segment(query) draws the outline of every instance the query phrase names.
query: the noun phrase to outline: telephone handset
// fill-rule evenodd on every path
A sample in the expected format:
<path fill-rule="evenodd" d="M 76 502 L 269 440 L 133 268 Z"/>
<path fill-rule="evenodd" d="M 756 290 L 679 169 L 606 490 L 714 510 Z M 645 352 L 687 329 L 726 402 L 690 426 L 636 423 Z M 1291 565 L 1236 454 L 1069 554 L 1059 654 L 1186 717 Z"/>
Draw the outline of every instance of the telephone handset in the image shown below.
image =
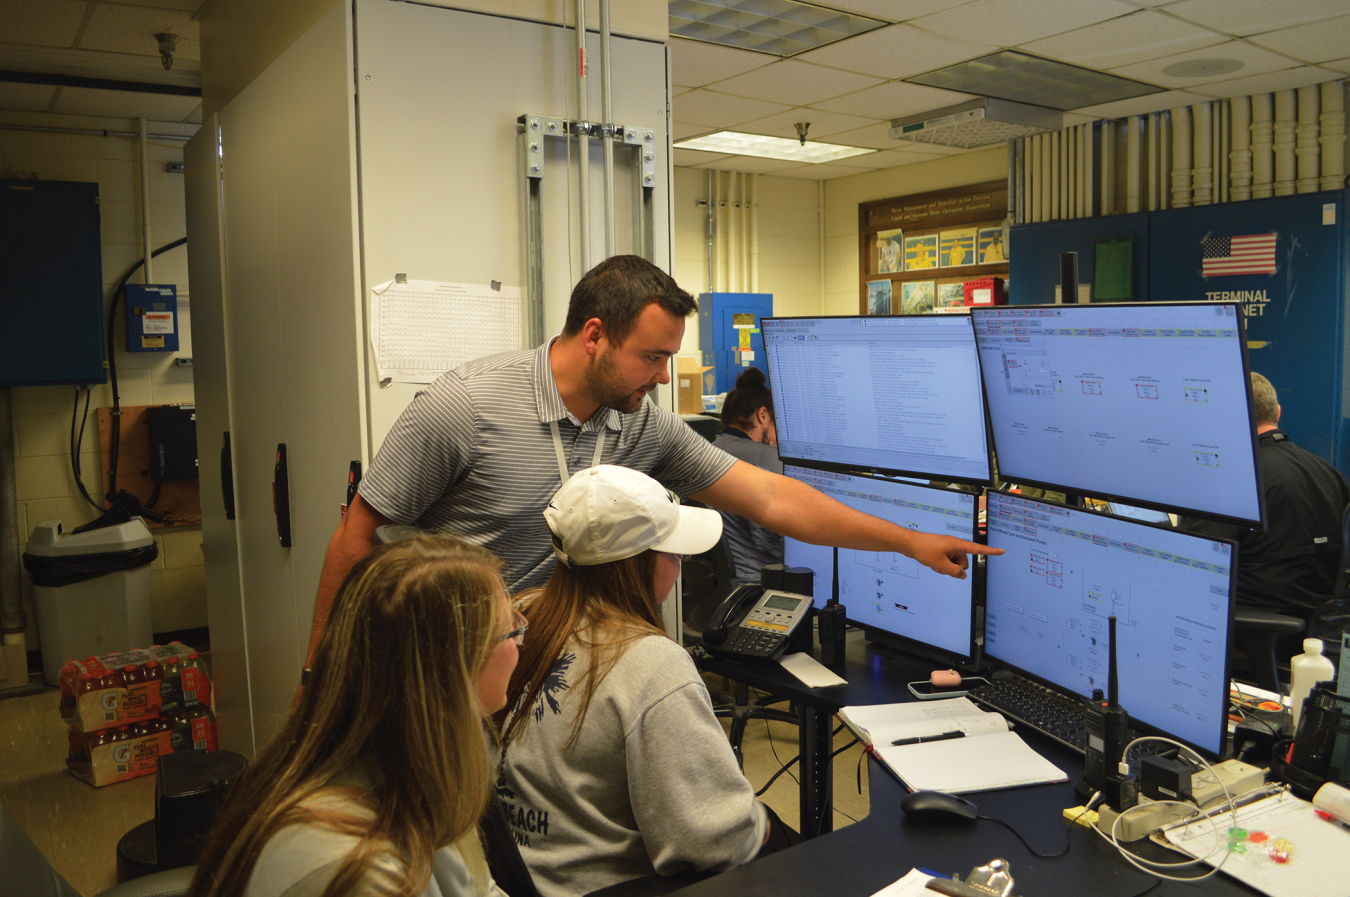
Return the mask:
<path fill-rule="evenodd" d="M 809 618 L 813 599 L 802 595 L 747 584 L 739 587 L 714 611 L 702 633 L 703 644 L 714 654 L 732 657 L 774 659 L 781 655 L 798 627 Z"/>

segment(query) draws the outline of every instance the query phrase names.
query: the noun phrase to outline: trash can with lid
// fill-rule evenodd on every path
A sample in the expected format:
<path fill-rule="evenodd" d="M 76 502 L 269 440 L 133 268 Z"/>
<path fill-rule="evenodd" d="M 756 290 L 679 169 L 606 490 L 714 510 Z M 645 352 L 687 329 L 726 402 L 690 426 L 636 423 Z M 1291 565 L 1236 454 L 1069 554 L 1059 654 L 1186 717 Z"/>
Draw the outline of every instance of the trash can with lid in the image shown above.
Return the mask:
<path fill-rule="evenodd" d="M 128 522 L 76 534 L 65 533 L 59 520 L 38 524 L 28 541 L 23 560 L 33 582 L 45 683 L 57 686 L 63 663 L 148 646 L 152 639 L 151 602 L 151 563 L 157 556 L 157 547 L 145 523 L 138 517 Z"/>

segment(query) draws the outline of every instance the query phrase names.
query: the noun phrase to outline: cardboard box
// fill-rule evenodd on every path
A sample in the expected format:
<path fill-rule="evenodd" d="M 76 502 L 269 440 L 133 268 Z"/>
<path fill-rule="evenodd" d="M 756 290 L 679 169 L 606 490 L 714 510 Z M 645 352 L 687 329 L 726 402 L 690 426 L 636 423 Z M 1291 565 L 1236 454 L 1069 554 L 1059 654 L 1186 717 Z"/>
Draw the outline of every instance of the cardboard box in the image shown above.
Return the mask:
<path fill-rule="evenodd" d="M 0 646 L 0 691 L 27 686 L 29 682 L 26 648 L 24 643 Z"/>
<path fill-rule="evenodd" d="M 123 781 L 155 773 L 158 756 L 184 750 L 217 751 L 217 739 L 214 718 L 210 711 L 203 709 L 176 717 L 159 717 L 141 724 L 87 733 L 72 728 L 69 734 L 69 750 L 66 762 L 69 771 L 76 777 L 96 787 Z"/>
<path fill-rule="evenodd" d="M 60 709 L 62 717 L 77 731 L 92 732 L 152 720 L 161 715 L 210 706 L 210 684 L 205 669 L 186 669 L 178 679 L 143 681 L 80 693 L 80 677 L 86 673 L 97 676 L 132 664 L 142 671 L 149 660 L 157 660 L 162 669 L 168 657 L 177 657 L 181 662 L 194 652 L 194 648 L 179 643 L 70 662 L 62 668 L 60 680 L 62 695 Z"/>
<path fill-rule="evenodd" d="M 703 373 L 712 369 L 712 366 L 701 366 L 696 358 L 681 356 L 677 356 L 677 369 L 675 386 L 677 391 L 677 406 L 679 414 L 698 414 L 703 412 Z"/>

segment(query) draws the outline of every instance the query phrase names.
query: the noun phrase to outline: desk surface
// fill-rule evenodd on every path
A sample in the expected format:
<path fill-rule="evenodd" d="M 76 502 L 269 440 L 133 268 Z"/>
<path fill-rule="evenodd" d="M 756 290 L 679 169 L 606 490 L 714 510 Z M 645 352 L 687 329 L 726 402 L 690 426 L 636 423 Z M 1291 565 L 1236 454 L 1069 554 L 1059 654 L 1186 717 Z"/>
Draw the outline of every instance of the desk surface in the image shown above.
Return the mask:
<path fill-rule="evenodd" d="M 1009 861 L 1020 897 L 1046 897 L 1087 893 L 1092 897 L 1134 897 L 1154 881 L 1117 856 L 1114 848 L 1095 833 L 1078 826 L 1070 833 L 1070 853 L 1054 861 L 1032 857 L 1011 833 L 995 823 L 980 820 L 972 827 L 923 826 L 905 821 L 899 805 L 907 790 L 878 762 L 870 758 L 870 811 L 867 817 L 848 827 L 679 890 L 680 897 L 831 895 L 836 897 L 867 897 L 919 866 L 964 877 L 970 869 L 997 857 Z M 848 685 L 809 691 L 775 664 L 757 667 L 733 661 L 700 660 L 705 669 L 804 700 L 823 710 L 858 704 L 886 703 L 912 699 L 904 684 L 920 677 L 914 669 L 851 639 L 843 675 Z M 1040 852 L 1052 853 L 1063 848 L 1065 825 L 1060 810 L 1082 804 L 1069 782 L 966 795 L 984 815 L 1007 821 Z M 1018 728 L 1025 741 L 1075 779 L 1082 771 L 1082 757 L 1036 732 Z M 1223 895 L 1249 895 L 1255 892 L 1220 873 L 1195 885 L 1165 882 L 1160 890 Z M 1149 843 L 1141 852 L 1157 862 L 1179 862 L 1183 858 Z M 1189 866 L 1174 874 L 1193 874 Z"/>

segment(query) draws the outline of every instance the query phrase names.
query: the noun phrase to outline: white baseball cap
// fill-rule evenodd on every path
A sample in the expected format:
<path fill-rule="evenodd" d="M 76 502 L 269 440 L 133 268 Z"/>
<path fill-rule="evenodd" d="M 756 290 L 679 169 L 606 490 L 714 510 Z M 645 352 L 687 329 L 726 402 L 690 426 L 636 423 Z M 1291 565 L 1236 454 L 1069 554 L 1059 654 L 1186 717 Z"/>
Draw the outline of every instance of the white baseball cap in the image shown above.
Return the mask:
<path fill-rule="evenodd" d="M 557 492 L 543 513 L 551 531 L 555 553 L 564 564 L 588 566 L 624 559 L 651 550 L 686 555 L 699 554 L 712 548 L 721 537 L 723 522 L 720 514 L 713 510 L 681 506 L 678 497 L 646 474 L 622 466 L 600 465 L 576 473 Z"/>

